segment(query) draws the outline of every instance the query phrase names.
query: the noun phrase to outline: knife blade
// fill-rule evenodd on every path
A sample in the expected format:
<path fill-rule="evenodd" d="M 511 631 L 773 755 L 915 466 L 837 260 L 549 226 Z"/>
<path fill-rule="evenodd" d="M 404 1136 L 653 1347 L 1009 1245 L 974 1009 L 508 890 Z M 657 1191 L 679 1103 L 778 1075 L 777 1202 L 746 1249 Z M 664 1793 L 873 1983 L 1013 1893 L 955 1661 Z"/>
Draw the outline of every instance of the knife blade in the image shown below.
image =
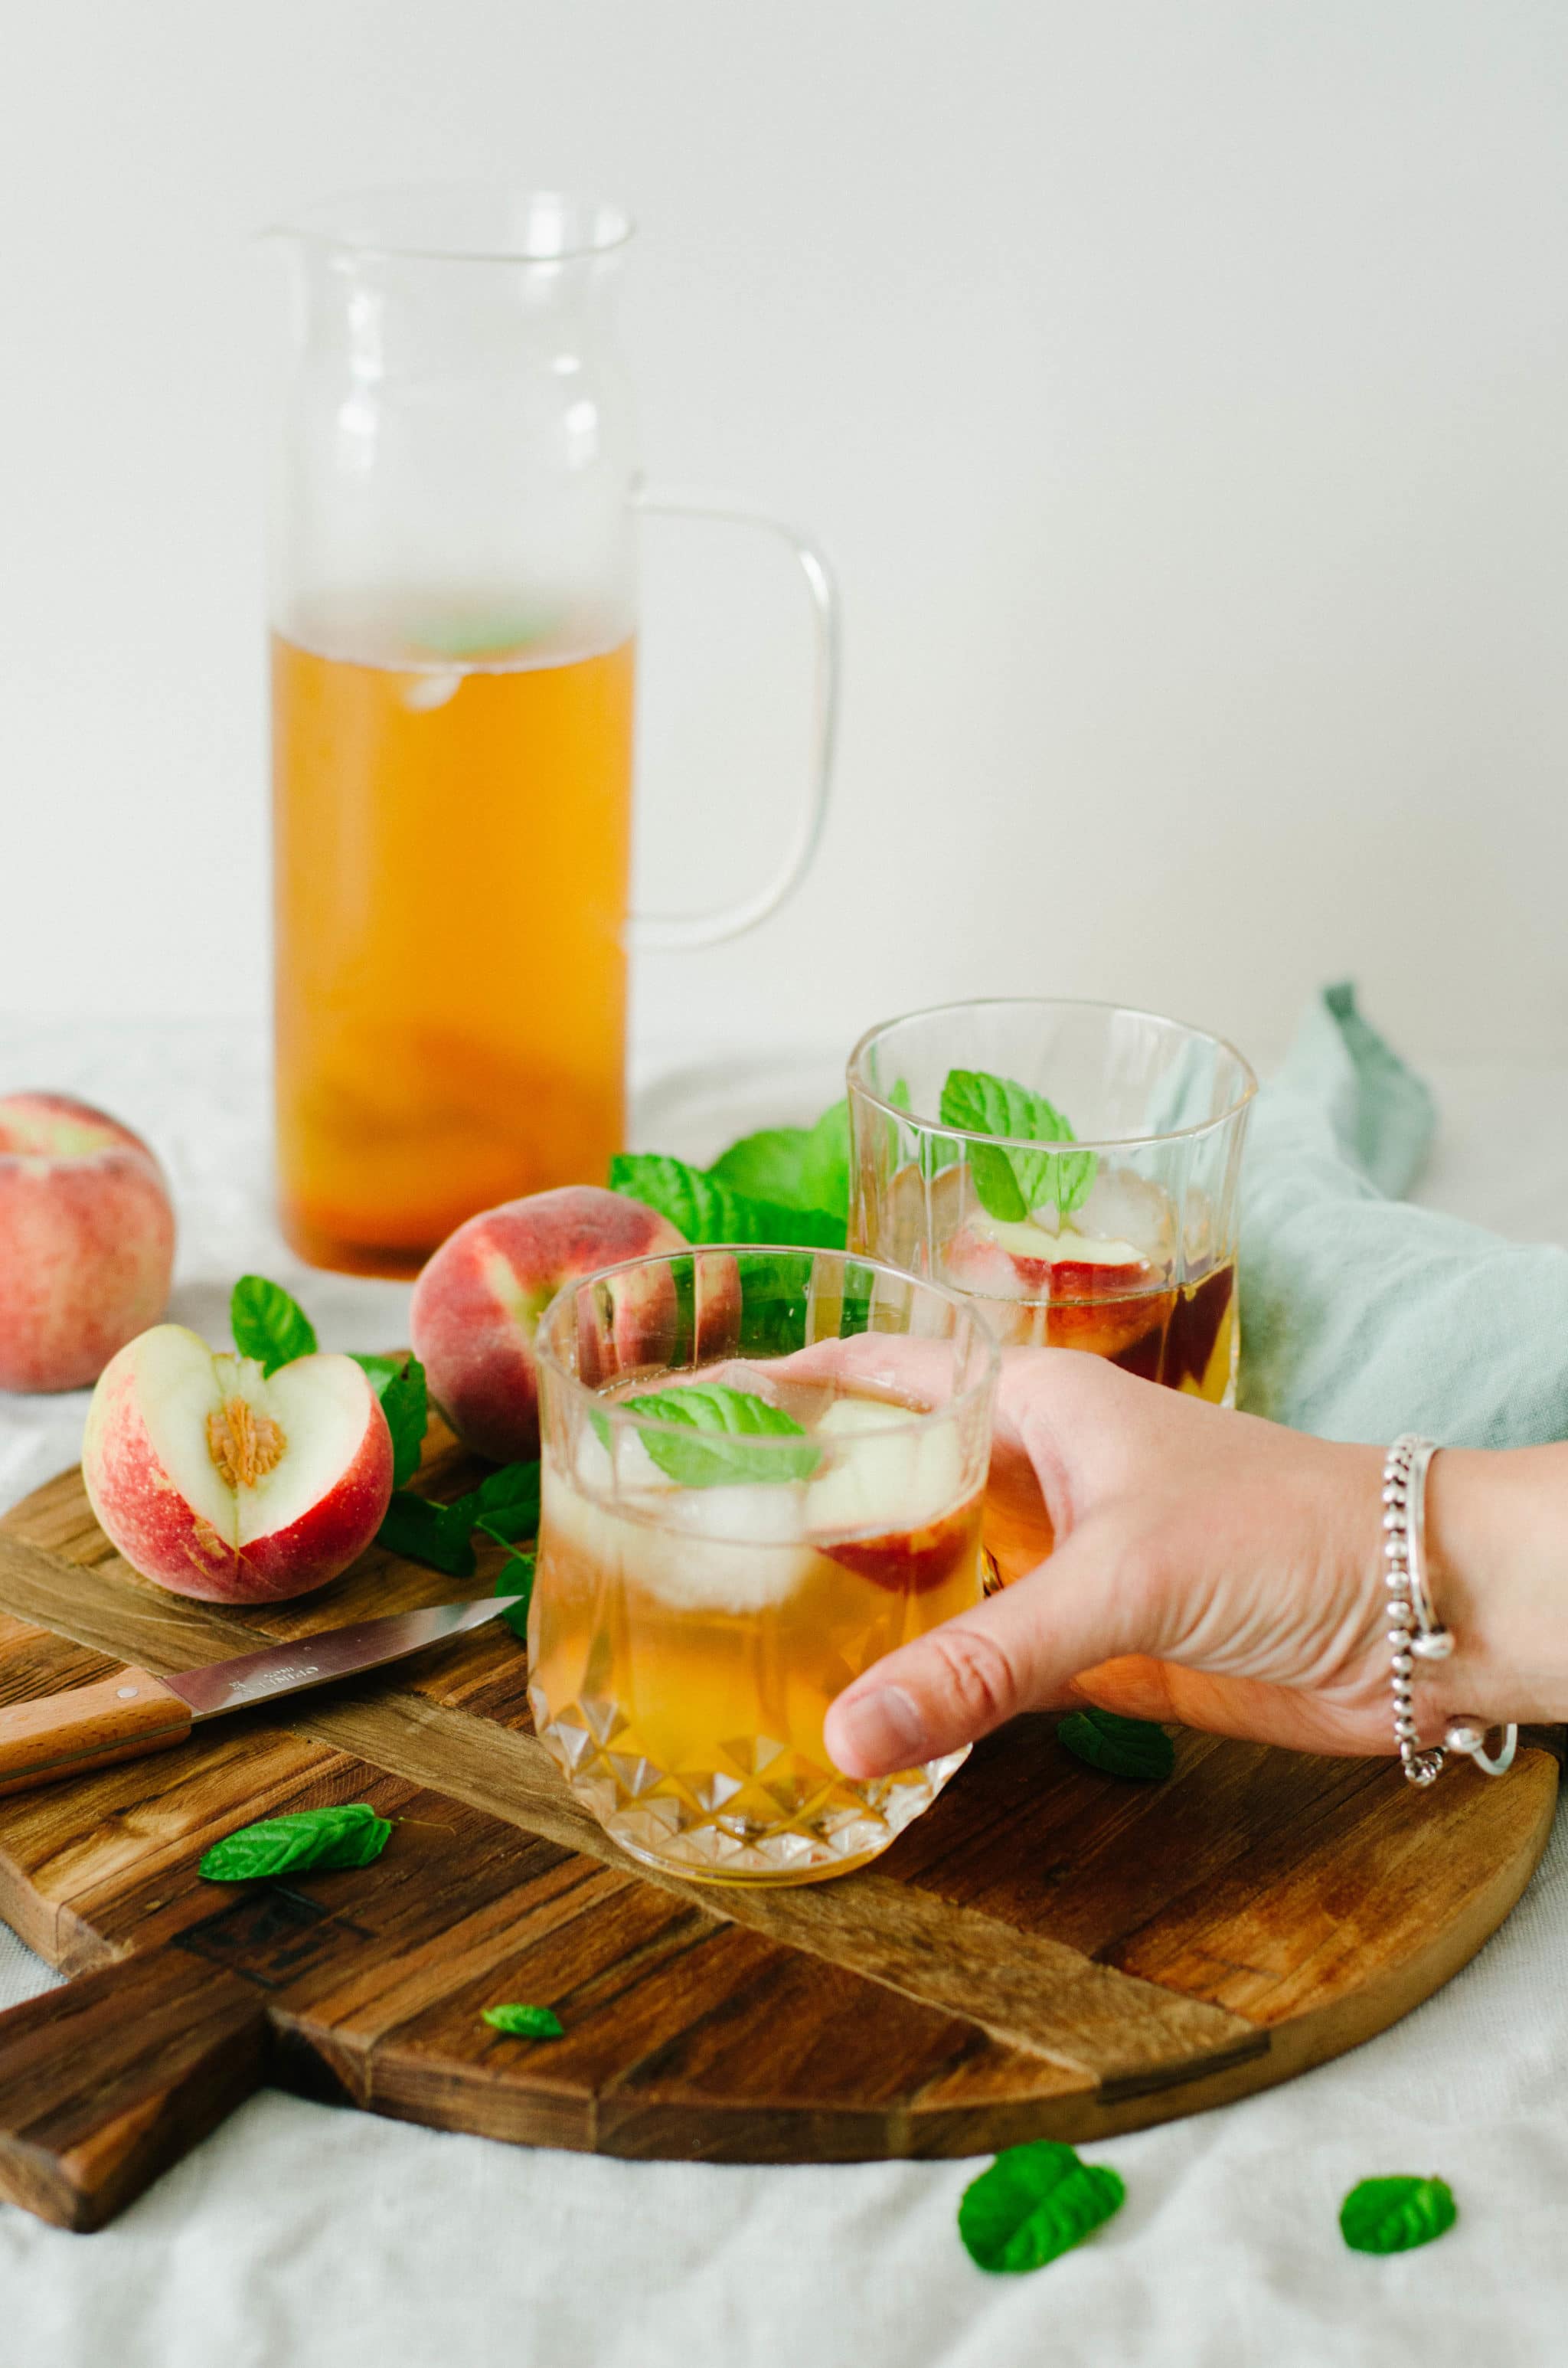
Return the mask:
<path fill-rule="evenodd" d="M 193 1724 L 383 1667 L 443 1639 L 473 1630 L 506 1612 L 521 1600 L 517 1595 L 496 1595 L 356 1622 L 163 1678 L 131 1666 L 90 1685 L 0 1708 L 0 1795 L 174 1746 L 187 1737 Z"/>

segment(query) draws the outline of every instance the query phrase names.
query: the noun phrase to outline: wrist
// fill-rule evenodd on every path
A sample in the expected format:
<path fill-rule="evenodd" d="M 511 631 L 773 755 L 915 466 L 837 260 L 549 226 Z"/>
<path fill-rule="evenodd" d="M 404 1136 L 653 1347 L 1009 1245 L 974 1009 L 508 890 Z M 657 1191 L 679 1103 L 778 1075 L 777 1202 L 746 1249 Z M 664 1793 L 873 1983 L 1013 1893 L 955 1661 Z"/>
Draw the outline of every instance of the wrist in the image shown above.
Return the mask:
<path fill-rule="evenodd" d="M 1562 1540 L 1554 1534 L 1548 1510 L 1568 1485 L 1568 1450 L 1550 1447 L 1503 1452 L 1448 1449 L 1434 1456 L 1427 1477 L 1426 1537 L 1430 1586 L 1437 1618 L 1454 1634 L 1455 1650 L 1449 1660 L 1431 1668 L 1425 1692 L 1446 1718 L 1467 1712 L 1492 1723 L 1568 1720 L 1568 1589 L 1562 1579 Z"/>

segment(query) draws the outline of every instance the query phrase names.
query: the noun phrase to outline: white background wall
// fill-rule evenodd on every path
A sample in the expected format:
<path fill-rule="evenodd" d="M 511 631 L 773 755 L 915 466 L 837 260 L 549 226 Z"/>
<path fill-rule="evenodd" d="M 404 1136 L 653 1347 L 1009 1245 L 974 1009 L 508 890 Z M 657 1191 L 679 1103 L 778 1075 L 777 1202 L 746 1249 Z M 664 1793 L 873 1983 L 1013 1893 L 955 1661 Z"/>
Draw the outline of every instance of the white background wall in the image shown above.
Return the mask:
<path fill-rule="evenodd" d="M 1418 1051 L 1568 1053 L 1568 714 L 1562 656 L 1568 584 L 1568 11 L 1550 0 L 53 0 L 9 9 L 0 99 L 0 1009 L 186 1013 L 259 1010 L 267 981 L 259 494 L 270 283 L 246 234 L 301 199 L 382 179 L 498 175 L 622 194 L 642 222 L 627 316 L 653 474 L 739 487 L 817 528 L 841 568 L 850 644 L 839 803 L 819 874 L 788 914 L 733 950 L 645 967 L 643 1027 L 769 1042 L 842 1038 L 901 1005 L 986 989 L 1124 995 L 1274 1045 L 1312 983 L 1353 970 L 1376 1013 Z M 650 569 L 646 877 L 684 902 L 735 883 L 788 782 L 802 643 L 788 583 L 732 557 L 701 579 L 669 531 Z"/>

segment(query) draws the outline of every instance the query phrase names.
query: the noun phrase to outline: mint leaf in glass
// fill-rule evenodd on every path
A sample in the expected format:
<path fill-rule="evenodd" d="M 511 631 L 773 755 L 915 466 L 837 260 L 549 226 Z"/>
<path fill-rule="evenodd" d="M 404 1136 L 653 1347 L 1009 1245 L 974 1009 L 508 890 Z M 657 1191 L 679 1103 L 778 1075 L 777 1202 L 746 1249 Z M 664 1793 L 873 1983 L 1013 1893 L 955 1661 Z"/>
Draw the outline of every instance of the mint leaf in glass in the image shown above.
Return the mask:
<path fill-rule="evenodd" d="M 683 1487 L 807 1480 L 821 1461 L 821 1451 L 808 1441 L 801 1425 L 781 1409 L 753 1394 L 721 1385 L 697 1385 L 670 1391 L 647 1393 L 619 1401 L 626 1411 L 659 1423 L 684 1426 L 692 1435 L 677 1437 L 649 1429 L 642 1438 L 649 1455 L 665 1475 Z M 801 1440 L 799 1448 L 749 1445 L 750 1441 Z"/>
<path fill-rule="evenodd" d="M 1174 1772 L 1176 1753 L 1170 1737 L 1160 1725 L 1126 1717 L 1092 1706 L 1065 1716 L 1057 1726 L 1057 1739 L 1074 1756 L 1106 1773 L 1143 1782 L 1163 1781 Z"/>
<path fill-rule="evenodd" d="M 1082 2242 L 1119 2209 L 1126 2193 L 1121 2177 L 1108 2167 L 1085 2163 L 1071 2146 L 1056 2142 L 1035 2141 L 1006 2149 L 964 2192 L 959 2208 L 959 2233 L 971 2259 L 987 2272 L 1020 2273 L 1039 2269 Z"/>
<path fill-rule="evenodd" d="M 1435 2240 L 1453 2226 L 1459 2214 L 1451 2190 L 1442 2179 L 1398 2176 L 1362 2180 L 1348 2192 L 1340 2209 L 1339 2224 L 1346 2244 L 1355 2250 L 1381 2255 L 1411 2249 Z"/>
<path fill-rule="evenodd" d="M 317 1351 L 317 1338 L 312 1326 L 292 1296 L 278 1284 L 257 1275 L 244 1275 L 237 1281 L 231 1295 L 231 1326 L 237 1352 L 259 1363 L 266 1376 L 296 1359 Z"/>
<path fill-rule="evenodd" d="M 985 1073 L 954 1068 L 944 1082 L 939 1107 L 941 1123 L 965 1132 L 1013 1139 L 1007 1149 L 969 1145 L 968 1157 L 976 1192 L 987 1213 L 1003 1222 L 1021 1222 L 1039 1207 L 1053 1204 L 1063 1220 L 1087 1198 L 1098 1166 L 1094 1154 L 1076 1150 L 1024 1151 L 1019 1143 L 1073 1144 L 1075 1136 L 1068 1121 L 1049 1100 L 1013 1080 Z"/>
<path fill-rule="evenodd" d="M 207 1880 L 223 1882 L 256 1880 L 306 1871 L 365 1867 L 381 1856 L 392 1828 L 369 1804 L 361 1803 L 289 1813 L 239 1828 L 210 1847 L 199 1861 L 198 1873 Z"/>
<path fill-rule="evenodd" d="M 439 1505 L 403 1489 L 395 1490 L 377 1536 L 378 1544 L 453 1577 L 464 1578 L 473 1576 L 476 1565 L 471 1537 L 475 1520 L 468 1498 L 449 1506 Z"/>
<path fill-rule="evenodd" d="M 658 1210 L 681 1232 L 688 1243 L 776 1244 L 790 1247 L 843 1248 L 847 1232 L 845 1221 L 824 1211 L 789 1208 L 738 1192 L 705 1171 L 663 1155 L 618 1155 L 610 1163 L 609 1188 Z"/>
<path fill-rule="evenodd" d="M 506 2035 L 532 2040 L 554 2038 L 563 2036 L 563 2027 L 553 2009 L 528 2003 L 505 2003 L 483 2010 L 483 2020 L 493 2028 Z"/>
<path fill-rule="evenodd" d="M 395 1487 L 403 1487 L 417 1473 L 428 1420 L 427 1391 L 424 1368 L 413 1355 L 397 1356 L 367 1352 L 353 1359 L 365 1371 L 379 1396 L 391 1432 L 394 1455 L 393 1480 Z"/>

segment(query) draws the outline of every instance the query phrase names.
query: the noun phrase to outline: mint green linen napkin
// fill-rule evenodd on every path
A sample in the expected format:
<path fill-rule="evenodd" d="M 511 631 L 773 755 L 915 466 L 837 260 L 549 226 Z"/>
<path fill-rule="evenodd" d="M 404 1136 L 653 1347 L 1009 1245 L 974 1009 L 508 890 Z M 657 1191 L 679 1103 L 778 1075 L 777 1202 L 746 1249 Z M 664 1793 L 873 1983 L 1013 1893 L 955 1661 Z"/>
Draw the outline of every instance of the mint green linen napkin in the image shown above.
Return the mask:
<path fill-rule="evenodd" d="M 1511 1244 L 1478 1226 L 1402 1201 L 1420 1172 L 1436 1128 L 1432 1094 L 1359 1015 L 1350 985 L 1327 988 L 1309 1009 L 1283 1069 L 1257 1096 L 1244 1176 L 1240 1258 L 1242 1344 L 1240 1404 L 1250 1410 L 1331 1439 L 1383 1442 L 1410 1429 L 1445 1444 L 1506 1447 L 1568 1438 L 1568 1250 Z"/>

